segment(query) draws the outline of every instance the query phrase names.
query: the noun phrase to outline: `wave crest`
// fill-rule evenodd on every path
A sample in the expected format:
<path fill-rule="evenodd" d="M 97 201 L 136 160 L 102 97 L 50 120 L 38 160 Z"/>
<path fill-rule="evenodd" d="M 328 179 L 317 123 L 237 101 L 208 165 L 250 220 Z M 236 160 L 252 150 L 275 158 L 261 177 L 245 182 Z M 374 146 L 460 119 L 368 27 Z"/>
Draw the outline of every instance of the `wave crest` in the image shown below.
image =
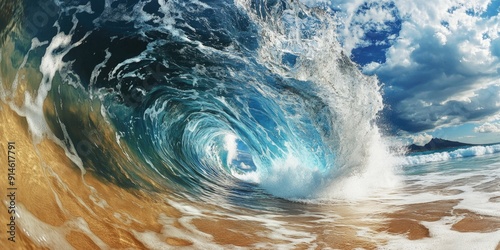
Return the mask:
<path fill-rule="evenodd" d="M 457 149 L 452 151 L 444 152 L 439 152 L 427 154 L 407 156 L 402 161 L 402 165 L 416 165 L 429 163 L 434 162 L 447 161 L 449 160 L 463 158 L 479 156 L 498 153 L 500 152 L 500 143 L 495 145 L 481 146 L 475 146 L 464 148 Z"/>

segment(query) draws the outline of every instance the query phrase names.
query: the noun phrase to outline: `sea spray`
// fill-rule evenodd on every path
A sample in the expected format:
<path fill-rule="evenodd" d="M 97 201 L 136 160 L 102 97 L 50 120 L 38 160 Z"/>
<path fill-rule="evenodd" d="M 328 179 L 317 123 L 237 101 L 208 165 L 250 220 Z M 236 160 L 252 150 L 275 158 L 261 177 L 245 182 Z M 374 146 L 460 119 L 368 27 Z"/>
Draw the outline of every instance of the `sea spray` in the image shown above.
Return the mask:
<path fill-rule="evenodd" d="M 373 193 L 373 188 L 392 187 L 398 183 L 397 177 L 393 174 L 393 168 L 397 164 L 396 160 L 389 152 L 376 123 L 378 113 L 384 107 L 379 83 L 376 78 L 363 75 L 354 63 L 343 53 L 336 34 L 337 21 L 332 13 L 326 8 L 317 7 L 309 8 L 299 2 L 287 1 L 276 3 L 272 1 L 263 1 L 251 2 L 242 0 L 237 2 L 239 6 L 247 11 L 255 22 L 259 24 L 261 37 L 258 57 L 259 61 L 276 74 L 300 80 L 302 87 L 315 89 L 315 93 L 325 107 L 310 111 L 318 113 L 311 115 L 317 117 L 315 126 L 319 130 L 325 147 L 330 147 L 336 156 L 326 162 L 326 173 L 321 173 L 319 166 L 308 167 L 301 152 L 295 152 L 273 167 L 279 170 L 268 174 L 273 177 L 263 181 L 262 186 L 273 186 L 267 189 L 278 194 L 280 186 L 288 192 L 293 189 L 309 192 L 308 197 L 324 198 L 329 197 L 342 198 L 363 196 Z M 327 113 L 327 117 L 320 117 L 321 113 Z M 321 131 L 325 124 L 328 129 Z"/>

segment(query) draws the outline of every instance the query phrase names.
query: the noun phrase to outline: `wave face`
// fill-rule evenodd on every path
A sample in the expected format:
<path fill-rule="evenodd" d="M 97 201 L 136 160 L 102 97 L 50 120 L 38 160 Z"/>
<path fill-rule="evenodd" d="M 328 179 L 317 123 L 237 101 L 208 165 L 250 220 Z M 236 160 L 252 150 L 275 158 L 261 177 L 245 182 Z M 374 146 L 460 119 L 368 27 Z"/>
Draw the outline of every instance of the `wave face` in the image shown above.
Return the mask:
<path fill-rule="evenodd" d="M 439 152 L 424 154 L 408 156 L 403 159 L 402 162 L 403 165 L 417 165 L 429 163 L 434 162 L 446 161 L 456 159 L 471 157 L 487 155 L 491 154 L 500 153 L 500 144 L 495 145 L 481 146 L 475 146 L 457 149 L 449 151 Z"/>
<path fill-rule="evenodd" d="M 217 195 L 272 195 L 285 198 L 300 199 L 335 197 L 339 184 L 350 178 L 377 180 L 381 184 L 392 178 L 390 161 L 376 124 L 377 114 L 383 106 L 379 83 L 376 78 L 364 76 L 342 51 L 335 34 L 335 15 L 326 5 L 305 5 L 297 1 L 229 0 L 213 1 L 155 0 L 139 1 L 108 0 L 104 1 L 57 1 L 41 6 L 25 4 L 25 13 L 47 13 L 46 25 L 29 25 L 29 19 L 19 33 L 20 54 L 26 54 L 24 65 L 37 65 L 42 77 L 32 94 L 27 96 L 23 104 L 10 103 L 19 113 L 27 118 L 33 136 L 47 136 L 66 148 L 66 154 L 84 171 L 90 171 L 103 178 L 125 187 L 166 190 L 183 195 L 203 197 Z M 2 98 L 8 101 L 10 93 L 15 93 L 17 85 L 13 84 Z M 33 40 L 21 40 L 28 35 L 34 36 Z"/>

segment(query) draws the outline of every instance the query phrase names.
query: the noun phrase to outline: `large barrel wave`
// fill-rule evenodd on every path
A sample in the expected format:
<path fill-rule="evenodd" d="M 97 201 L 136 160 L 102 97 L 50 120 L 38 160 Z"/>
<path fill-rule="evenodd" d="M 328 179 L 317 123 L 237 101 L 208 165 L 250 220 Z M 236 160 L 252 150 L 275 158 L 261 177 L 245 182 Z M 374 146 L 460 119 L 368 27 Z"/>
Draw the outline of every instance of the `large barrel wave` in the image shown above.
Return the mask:
<path fill-rule="evenodd" d="M 140 188 L 204 197 L 222 194 L 249 197 L 268 194 L 293 199 L 327 198 L 341 196 L 339 185 L 350 178 L 364 178 L 362 182 L 371 185 L 385 184 L 392 178 L 389 158 L 376 124 L 377 114 L 383 107 L 379 83 L 375 78 L 364 76 L 342 51 L 335 34 L 336 23 L 334 11 L 326 4 L 306 4 L 296 1 L 237 0 L 233 1 L 137 1 L 91 1 L 47 2 L 44 6 L 23 4 L 24 13 L 46 13 L 45 26 L 30 24 L 30 20 L 18 31 L 19 46 L 14 52 L 22 55 L 15 64 L 39 70 L 42 76 L 31 94 L 27 94 L 24 104 L 19 104 L 10 96 L 17 88 L 15 81 L 3 97 L 23 116 L 27 117 L 33 137 L 48 136 L 66 148 L 66 153 L 81 169 L 125 187 Z M 25 36 L 32 36 L 31 41 L 21 40 Z"/>
<path fill-rule="evenodd" d="M 387 127 L 378 117 L 384 106 L 380 84 L 376 77 L 364 76 L 343 49 L 337 36 L 344 20 L 333 1 L 283 0 L 21 0 L 0 2 L 0 157 L 4 165 L 0 189 L 8 192 L 3 199 L 1 249 L 270 249 L 356 249 L 447 248 L 498 249 L 499 235 L 500 170 L 497 144 L 418 153 L 397 157 L 391 156 L 380 128 Z M 372 3 L 355 2 L 359 17 L 366 18 L 364 11 L 372 11 Z M 391 151 L 405 151 L 392 145 Z"/>

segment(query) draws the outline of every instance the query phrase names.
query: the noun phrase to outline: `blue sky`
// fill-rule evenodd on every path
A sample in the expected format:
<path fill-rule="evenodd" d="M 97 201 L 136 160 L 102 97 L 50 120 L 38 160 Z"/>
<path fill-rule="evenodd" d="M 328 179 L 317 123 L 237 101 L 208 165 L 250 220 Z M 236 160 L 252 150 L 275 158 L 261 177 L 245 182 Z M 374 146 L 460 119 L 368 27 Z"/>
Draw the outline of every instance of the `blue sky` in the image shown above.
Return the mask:
<path fill-rule="evenodd" d="M 329 3 L 341 11 L 342 17 L 339 29 L 339 38 L 345 50 L 360 66 L 364 73 L 377 76 L 383 84 L 384 98 L 386 106 L 384 116 L 388 127 L 402 138 L 406 138 L 418 143 L 424 143 L 432 136 L 473 143 L 489 143 L 500 142 L 500 0 L 487 1 L 469 0 L 409 0 L 333 0 Z"/>

